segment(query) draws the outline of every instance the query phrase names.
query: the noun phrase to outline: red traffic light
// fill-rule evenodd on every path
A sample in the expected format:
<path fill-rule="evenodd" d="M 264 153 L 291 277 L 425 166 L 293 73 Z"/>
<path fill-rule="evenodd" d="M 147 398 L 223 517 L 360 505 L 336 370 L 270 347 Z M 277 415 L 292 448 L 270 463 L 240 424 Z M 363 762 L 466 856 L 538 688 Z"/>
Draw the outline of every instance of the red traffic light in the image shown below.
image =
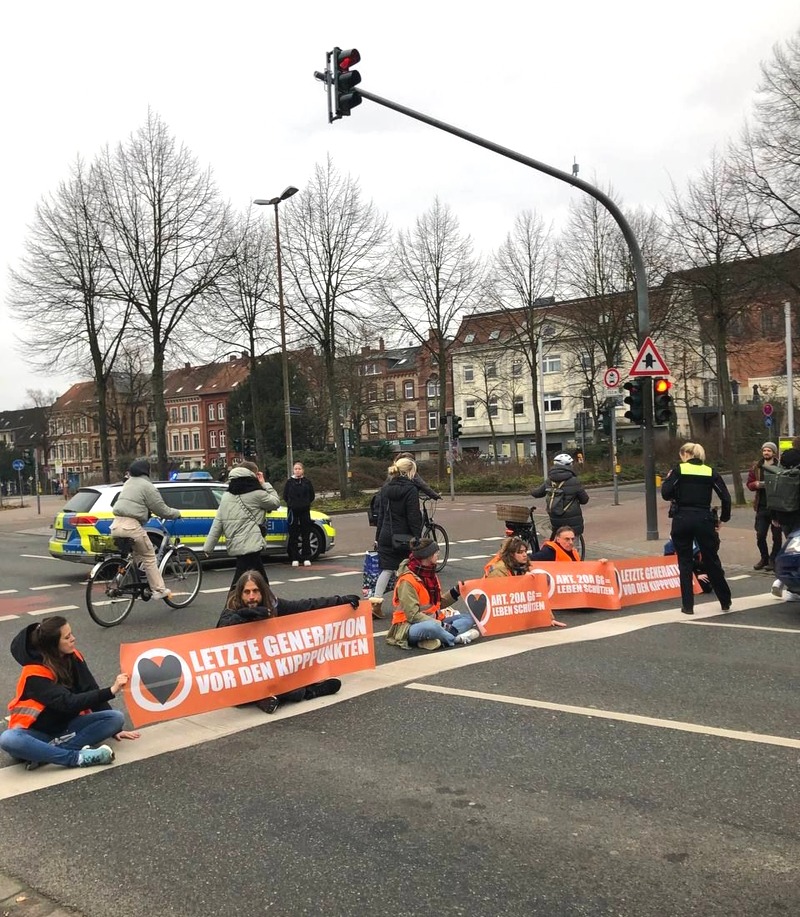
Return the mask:
<path fill-rule="evenodd" d="M 343 72 L 347 71 L 353 66 L 359 63 L 361 59 L 360 54 L 357 49 L 351 49 L 344 51 L 339 50 L 336 62 L 338 70 Z"/>
<path fill-rule="evenodd" d="M 667 394 L 671 388 L 671 382 L 666 379 L 660 378 L 655 380 L 654 387 L 655 394 L 661 394 L 659 395 Z"/>

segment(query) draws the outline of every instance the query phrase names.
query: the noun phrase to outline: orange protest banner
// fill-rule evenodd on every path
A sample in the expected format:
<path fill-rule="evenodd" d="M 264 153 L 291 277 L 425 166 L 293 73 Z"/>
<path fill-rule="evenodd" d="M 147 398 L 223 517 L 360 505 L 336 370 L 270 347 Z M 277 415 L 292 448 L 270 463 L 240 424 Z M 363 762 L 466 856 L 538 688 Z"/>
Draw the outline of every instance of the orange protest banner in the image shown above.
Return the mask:
<path fill-rule="evenodd" d="M 547 580 L 546 593 L 552 609 L 589 608 L 607 610 L 620 610 L 619 591 L 613 564 L 596 562 L 558 562 L 532 563 L 531 570 L 544 575 Z"/>
<path fill-rule="evenodd" d="M 616 571 L 621 607 L 670 598 L 680 598 L 680 585 L 677 558 L 662 556 L 613 561 L 613 565 Z M 693 590 L 695 594 L 702 591 L 695 577 L 693 581 Z"/>
<path fill-rule="evenodd" d="M 134 726 L 202 713 L 259 699 L 305 686 L 335 676 L 375 667 L 371 607 L 362 601 L 357 611 L 345 605 L 228 627 L 197 632 L 132 644 L 122 644 L 120 648 L 120 669 L 131 676 L 123 697 Z"/>
<path fill-rule="evenodd" d="M 546 594 L 547 582 L 543 575 L 526 575 L 518 577 L 499 577 L 467 581 L 463 595 L 468 609 L 483 635 L 489 636 L 551 626 L 553 617 Z"/>

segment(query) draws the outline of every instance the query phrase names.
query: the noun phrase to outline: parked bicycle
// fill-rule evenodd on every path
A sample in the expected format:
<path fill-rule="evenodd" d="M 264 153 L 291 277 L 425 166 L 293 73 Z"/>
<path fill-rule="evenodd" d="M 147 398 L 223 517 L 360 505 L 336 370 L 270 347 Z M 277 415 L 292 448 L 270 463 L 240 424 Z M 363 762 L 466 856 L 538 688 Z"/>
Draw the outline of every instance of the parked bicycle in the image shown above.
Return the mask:
<path fill-rule="evenodd" d="M 116 550 L 107 554 L 93 567 L 86 589 L 87 608 L 92 619 L 101 626 L 110 627 L 120 624 L 129 614 L 136 599 L 151 600 L 151 591 L 145 576 L 132 554 L 133 539 L 118 538 L 110 540 L 116 543 Z M 172 594 L 163 600 L 173 608 L 185 608 L 195 599 L 202 582 L 202 569 L 198 555 L 190 548 L 180 544 L 179 538 L 170 534 L 162 519 L 158 521 L 163 536 L 156 552 L 156 559 L 166 587 Z"/>
<path fill-rule="evenodd" d="M 450 544 L 448 535 L 443 526 L 433 521 L 436 501 L 429 497 L 422 497 L 422 514 L 423 518 L 422 537 L 435 540 L 439 546 L 439 560 L 435 568 L 437 573 L 443 570 L 448 560 Z M 428 503 L 433 504 L 429 512 Z"/>
<path fill-rule="evenodd" d="M 540 549 L 540 540 L 535 519 L 535 507 L 531 507 L 509 504 L 496 504 L 497 517 L 504 521 L 506 537 L 517 536 L 527 542 L 529 553 L 537 553 Z M 585 543 L 583 535 L 577 535 L 575 547 L 579 554 L 581 560 L 585 560 Z"/>

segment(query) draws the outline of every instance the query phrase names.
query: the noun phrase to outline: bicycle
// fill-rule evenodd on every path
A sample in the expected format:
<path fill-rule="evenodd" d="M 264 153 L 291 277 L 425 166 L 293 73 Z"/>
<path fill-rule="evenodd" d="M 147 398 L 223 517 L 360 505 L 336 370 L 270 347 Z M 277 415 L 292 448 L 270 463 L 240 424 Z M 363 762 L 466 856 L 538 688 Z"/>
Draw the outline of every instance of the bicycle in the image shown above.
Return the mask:
<path fill-rule="evenodd" d="M 540 541 L 535 519 L 535 506 L 530 507 L 508 504 L 496 504 L 496 510 L 498 518 L 504 520 L 506 536 L 517 536 L 527 543 L 529 554 L 535 553 L 540 550 Z M 581 560 L 585 560 L 585 543 L 583 534 L 576 536 L 575 546 Z"/>
<path fill-rule="evenodd" d="M 148 602 L 152 595 L 149 585 L 132 553 L 133 541 L 127 538 L 117 538 L 115 552 L 106 554 L 94 567 L 87 582 L 86 595 L 87 608 L 92 619 L 101 626 L 110 627 L 120 624 L 129 614 L 137 598 Z M 159 520 L 163 537 L 156 553 L 156 560 L 166 587 L 172 594 L 163 600 L 172 608 L 184 608 L 194 600 L 201 586 L 203 573 L 199 557 L 192 549 L 180 544 L 179 538 L 170 534 L 163 521 Z"/>
<path fill-rule="evenodd" d="M 439 560 L 435 567 L 437 573 L 443 570 L 448 560 L 450 547 L 449 537 L 443 526 L 433 521 L 435 508 L 432 508 L 430 514 L 428 510 L 428 504 L 437 502 L 430 497 L 422 497 L 422 509 L 423 523 L 421 537 L 435 540 L 439 546 Z"/>

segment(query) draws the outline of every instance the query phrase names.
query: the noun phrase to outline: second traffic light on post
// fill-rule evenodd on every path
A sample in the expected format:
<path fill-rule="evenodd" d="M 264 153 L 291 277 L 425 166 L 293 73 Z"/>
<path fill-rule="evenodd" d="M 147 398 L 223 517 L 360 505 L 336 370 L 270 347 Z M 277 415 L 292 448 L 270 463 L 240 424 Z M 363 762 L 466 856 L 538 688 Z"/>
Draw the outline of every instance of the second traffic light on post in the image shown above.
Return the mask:
<path fill-rule="evenodd" d="M 654 423 L 657 425 L 665 424 L 669 424 L 673 418 L 673 400 L 670 394 L 672 384 L 668 379 L 662 378 L 656 378 L 653 382 Z"/>
<path fill-rule="evenodd" d="M 360 104 L 362 100 L 360 95 L 354 88 L 362 81 L 359 71 L 352 69 L 361 59 L 358 50 L 354 49 L 343 50 L 335 47 L 332 54 L 334 101 L 334 110 L 336 118 L 350 115 L 352 109 Z"/>
<path fill-rule="evenodd" d="M 624 399 L 624 403 L 629 405 L 629 410 L 625 412 L 624 416 L 629 419 L 632 424 L 639 425 L 643 425 L 644 421 L 644 387 L 645 381 L 640 379 L 634 379 L 625 383 L 623 387 L 629 394 Z"/>
<path fill-rule="evenodd" d="M 452 431 L 451 435 L 453 440 L 458 440 L 462 435 L 462 417 L 458 415 L 452 415 Z"/>

